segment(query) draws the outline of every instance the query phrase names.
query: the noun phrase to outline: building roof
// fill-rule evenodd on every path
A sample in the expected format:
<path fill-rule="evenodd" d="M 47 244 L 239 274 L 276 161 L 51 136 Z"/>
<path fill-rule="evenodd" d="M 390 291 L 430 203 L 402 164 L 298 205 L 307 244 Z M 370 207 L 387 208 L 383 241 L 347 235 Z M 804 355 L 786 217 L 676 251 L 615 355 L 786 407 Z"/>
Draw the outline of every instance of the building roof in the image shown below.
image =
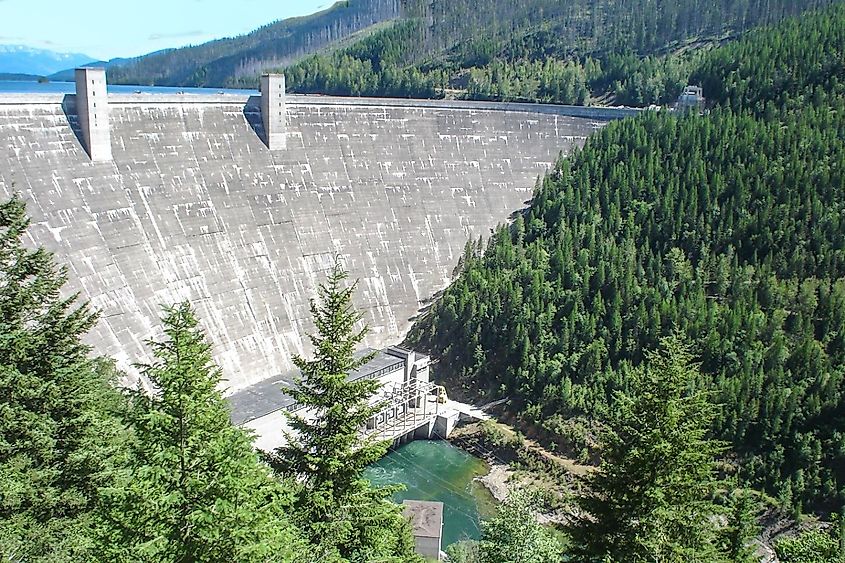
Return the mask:
<path fill-rule="evenodd" d="M 375 352 L 375 354 L 369 362 L 349 374 L 348 379 L 353 381 L 359 379 L 369 376 L 378 377 L 385 373 L 389 373 L 404 367 L 405 360 L 389 352 L 389 349 L 385 350 L 375 351 L 371 349 L 367 349 L 358 354 L 361 356 Z"/>
<path fill-rule="evenodd" d="M 444 506 L 443 502 L 412 500 L 406 500 L 402 502 L 404 506 L 403 513 L 410 521 L 413 528 L 413 535 L 417 537 L 423 537 L 438 538 L 442 535 L 443 513 Z"/>
<path fill-rule="evenodd" d="M 294 404 L 294 400 L 283 390 L 293 387 L 300 374 L 299 370 L 267 379 L 246 388 L 227 397 L 230 408 L 230 418 L 234 424 L 242 424 L 256 419 Z M 361 357 L 371 353 L 375 353 L 374 357 L 366 364 L 349 374 L 348 379 L 355 380 L 368 376 L 377 377 L 404 368 L 404 359 L 392 354 L 387 350 L 376 351 L 370 348 L 366 348 L 355 355 Z"/>
<path fill-rule="evenodd" d="M 295 374 L 279 376 L 262 381 L 227 397 L 230 409 L 230 417 L 233 423 L 237 425 L 251 421 L 286 407 L 293 404 L 294 400 L 282 390 L 294 386 Z"/>

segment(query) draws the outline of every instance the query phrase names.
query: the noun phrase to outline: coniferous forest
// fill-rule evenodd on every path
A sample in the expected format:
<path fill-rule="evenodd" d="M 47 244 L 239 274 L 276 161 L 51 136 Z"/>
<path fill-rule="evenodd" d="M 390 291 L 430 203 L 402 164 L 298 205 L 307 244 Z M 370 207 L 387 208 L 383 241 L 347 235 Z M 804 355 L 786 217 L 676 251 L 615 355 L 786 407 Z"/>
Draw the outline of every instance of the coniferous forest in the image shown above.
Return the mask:
<path fill-rule="evenodd" d="M 574 155 L 559 162 L 552 173 L 538 181 L 532 202 L 510 225 L 499 228 L 487 243 L 468 243 L 457 278 L 414 329 L 410 339 L 440 358 L 441 375 L 453 383 L 516 399 L 525 422 L 542 427 L 561 448 L 586 462 L 595 456 L 594 424 L 613 417 L 617 395 L 629 389 L 634 371 L 665 336 L 677 332 L 689 342 L 702 372 L 689 386 L 708 393 L 717 409 L 711 425 L 712 436 L 730 445 L 721 457 L 742 482 L 770 494 L 792 511 L 841 510 L 845 496 L 845 197 L 845 10 L 837 7 L 749 34 L 740 41 L 710 52 L 693 72 L 716 105 L 705 115 L 648 112 L 639 117 L 609 124 Z"/>
<path fill-rule="evenodd" d="M 424 97 L 457 97 L 467 99 L 555 103 L 582 105 L 596 102 L 640 106 L 675 102 L 692 72 L 709 50 L 756 26 L 772 24 L 805 11 L 830 5 L 828 0 L 751 2 L 727 0 L 717 2 L 662 0 L 575 2 L 562 3 L 555 0 L 507 1 L 498 0 L 472 1 L 456 0 L 425 2 L 403 1 L 404 18 L 350 45 L 310 56 L 284 69 L 292 91 L 355 96 Z M 244 77 L 240 84 L 255 83 L 257 77 Z"/>
<path fill-rule="evenodd" d="M 625 0 L 430 0 L 345 0 L 318 14 L 272 23 L 245 35 L 109 63 L 110 80 L 115 83 L 180 86 L 257 87 L 261 72 L 284 70 L 290 91 L 351 96 L 454 98 L 572 104 L 619 104 L 641 106 L 674 102 L 705 53 L 749 30 L 833 4 L 840 0 Z"/>
<path fill-rule="evenodd" d="M 67 274 L 44 249 L 29 250 L 23 242 L 29 224 L 22 199 L 16 197 L 0 205 L 0 394 L 0 562 L 207 562 L 418 561 L 409 525 L 397 505 L 389 500 L 390 489 L 374 487 L 361 476 L 364 466 L 385 453 L 388 443 L 370 443 L 359 449 L 358 425 L 368 416 L 368 400 L 376 381 L 347 382 L 348 367 L 356 365 L 352 352 L 367 330 L 352 330 L 359 316 L 350 306 L 355 285 L 344 285 L 345 271 L 336 263 L 312 308 L 318 329 L 313 342 L 329 342 L 313 361 L 296 359 L 303 370 L 297 399 L 314 406 L 326 397 L 347 399 L 348 410 L 333 409 L 312 421 L 289 413 L 300 441 L 272 458 L 262 458 L 253 448 L 254 435 L 230 422 L 228 407 L 219 389 L 223 373 L 211 357 L 211 348 L 189 302 L 163 308 L 163 334 L 149 343 L 154 361 L 138 367 L 154 392 L 142 388 L 118 390 L 113 363 L 105 358 L 92 359 L 81 338 L 97 316 L 74 296 L 59 296 Z M 333 347 L 339 340 L 349 344 L 340 351 Z"/>

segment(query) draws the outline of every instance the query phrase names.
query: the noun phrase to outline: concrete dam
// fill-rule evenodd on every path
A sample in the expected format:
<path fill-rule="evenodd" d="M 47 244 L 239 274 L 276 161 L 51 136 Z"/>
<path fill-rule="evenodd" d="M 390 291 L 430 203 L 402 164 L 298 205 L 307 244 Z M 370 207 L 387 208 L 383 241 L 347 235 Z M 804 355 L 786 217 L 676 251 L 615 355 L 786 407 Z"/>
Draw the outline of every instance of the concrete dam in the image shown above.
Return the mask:
<path fill-rule="evenodd" d="M 6 199 L 17 191 L 25 197 L 32 220 L 30 244 L 46 246 L 69 271 L 68 291 L 78 292 L 100 312 L 100 321 L 87 337 L 95 352 L 116 358 L 122 369 L 149 358 L 145 340 L 160 336 L 160 305 L 187 299 L 196 307 L 231 392 L 292 370 L 290 355 L 307 353 L 307 334 L 312 328 L 308 303 L 336 255 L 340 255 L 352 278 L 360 280 L 355 300 L 372 330 L 365 344 L 378 349 L 401 340 L 421 307 L 448 284 L 467 240 L 485 236 L 529 200 L 535 182 L 562 153 L 568 153 L 609 118 L 621 116 L 608 110 L 486 103 L 347 99 L 313 96 L 285 96 L 283 83 L 265 83 L 261 96 L 222 94 L 107 94 L 104 76 L 88 70 L 77 76 L 77 95 L 8 94 L 0 96 L 0 191 Z"/>

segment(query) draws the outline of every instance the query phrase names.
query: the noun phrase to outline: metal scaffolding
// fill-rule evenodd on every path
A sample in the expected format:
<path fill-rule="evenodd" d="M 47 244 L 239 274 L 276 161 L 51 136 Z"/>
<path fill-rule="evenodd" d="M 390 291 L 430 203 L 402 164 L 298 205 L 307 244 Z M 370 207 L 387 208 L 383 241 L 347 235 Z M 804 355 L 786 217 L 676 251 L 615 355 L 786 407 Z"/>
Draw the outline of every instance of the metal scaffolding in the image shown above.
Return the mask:
<path fill-rule="evenodd" d="M 366 437 L 381 440 L 388 440 L 403 436 L 425 425 L 434 421 L 439 414 L 440 407 L 438 386 L 429 382 L 418 383 L 415 379 L 384 390 L 382 398 L 379 402 L 380 409 L 368 422 L 361 432 Z"/>

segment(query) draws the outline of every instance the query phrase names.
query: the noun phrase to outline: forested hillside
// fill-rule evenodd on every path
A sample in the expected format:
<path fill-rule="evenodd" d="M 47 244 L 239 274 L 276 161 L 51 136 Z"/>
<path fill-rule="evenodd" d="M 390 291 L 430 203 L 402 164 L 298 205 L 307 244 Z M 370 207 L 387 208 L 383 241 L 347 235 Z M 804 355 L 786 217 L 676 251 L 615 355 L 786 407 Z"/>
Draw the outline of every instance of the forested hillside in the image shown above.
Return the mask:
<path fill-rule="evenodd" d="M 308 58 L 287 69 L 289 86 L 295 91 L 348 95 L 424 96 L 448 95 L 476 99 L 534 101 L 583 105 L 596 97 L 635 106 L 672 101 L 677 97 L 701 57 L 703 48 L 723 41 L 753 27 L 777 22 L 786 17 L 829 4 L 836 0 L 814 0 L 798 3 L 786 0 L 758 1 L 721 0 L 717 2 L 665 0 L 603 1 L 509 0 L 435 0 L 431 2 L 404 0 L 406 19 L 345 49 Z"/>
<path fill-rule="evenodd" d="M 841 6 L 750 34 L 737 43 L 709 52 L 694 70 L 709 95 L 721 103 L 707 115 L 655 112 L 609 125 L 589 140 L 582 151 L 562 161 L 537 186 L 532 203 L 510 226 L 500 228 L 485 246 L 468 244 L 458 278 L 413 329 L 410 340 L 439 357 L 439 374 L 453 384 L 515 398 L 527 421 L 542 425 L 576 455 L 590 442 L 579 420 L 603 419 L 613 392 L 627 389 L 630 371 L 661 338 L 677 330 L 689 340 L 705 374 L 697 383 L 720 407 L 712 432 L 733 446 L 726 458 L 746 482 L 774 494 L 784 506 L 807 509 L 840 507 L 845 499 L 845 182 L 845 108 L 843 60 L 845 11 Z"/>
<path fill-rule="evenodd" d="M 411 97 L 462 97 L 471 99 L 512 100 L 578 104 L 610 102 L 632 105 L 673 102 L 707 49 L 728 40 L 749 29 L 834 3 L 839 0 L 720 0 L 716 2 L 701 0 L 575 0 L 567 3 L 554 0 L 349 0 L 319 14 L 273 23 L 244 36 L 219 40 L 196 46 L 160 52 L 110 66 L 110 81 L 119 83 L 197 86 L 232 86 L 257 87 L 260 72 L 285 70 L 291 91 L 330 94 Z"/>
<path fill-rule="evenodd" d="M 222 39 L 199 45 L 158 52 L 110 67 L 109 80 L 113 83 L 176 86 L 223 86 L 235 84 L 245 79 L 253 86 L 257 86 L 257 76 L 265 69 L 288 65 L 300 58 L 376 24 L 399 17 L 401 12 L 400 0 L 350 0 L 337 3 L 331 8 L 313 15 L 270 23 L 244 36 Z M 251 9 L 245 6 L 232 9 Z"/>

